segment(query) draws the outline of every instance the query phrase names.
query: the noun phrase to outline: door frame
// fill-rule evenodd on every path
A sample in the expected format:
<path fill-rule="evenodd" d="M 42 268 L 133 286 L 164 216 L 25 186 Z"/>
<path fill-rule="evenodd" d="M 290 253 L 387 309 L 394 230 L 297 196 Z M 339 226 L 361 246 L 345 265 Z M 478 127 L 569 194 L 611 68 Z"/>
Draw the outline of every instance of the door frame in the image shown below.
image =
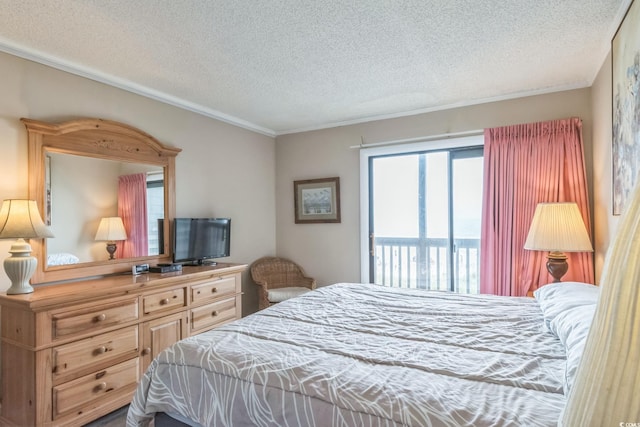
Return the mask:
<path fill-rule="evenodd" d="M 484 138 L 483 134 L 471 135 L 471 136 L 443 138 L 435 140 L 427 140 L 403 144 L 394 144 L 369 147 L 364 147 L 360 149 L 360 272 L 361 270 L 360 279 L 362 283 L 371 283 L 370 270 L 370 244 L 371 214 L 369 210 L 371 189 L 370 174 L 370 158 L 387 155 L 415 153 L 416 152 L 468 147 L 484 145 Z"/>

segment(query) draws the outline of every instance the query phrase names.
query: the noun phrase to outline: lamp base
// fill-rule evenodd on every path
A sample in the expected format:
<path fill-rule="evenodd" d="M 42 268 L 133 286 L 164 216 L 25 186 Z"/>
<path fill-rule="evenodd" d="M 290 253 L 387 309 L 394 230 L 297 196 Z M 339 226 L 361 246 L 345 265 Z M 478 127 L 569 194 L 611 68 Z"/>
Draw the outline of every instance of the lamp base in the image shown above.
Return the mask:
<path fill-rule="evenodd" d="M 29 281 L 37 266 L 37 259 L 31 255 L 31 246 L 22 239 L 18 239 L 11 247 L 9 252 L 13 255 L 4 260 L 4 268 L 7 275 L 11 281 L 11 286 L 7 291 L 8 295 L 32 293 L 34 290 Z"/>
<path fill-rule="evenodd" d="M 561 279 L 568 270 L 567 256 L 563 252 L 553 251 L 548 254 L 546 266 L 549 273 L 554 279 L 553 282 L 561 282 Z"/>
<path fill-rule="evenodd" d="M 115 256 L 114 255 L 117 249 L 117 244 L 114 242 L 108 242 L 106 245 L 106 249 L 109 254 L 109 260 L 111 260 L 115 259 Z"/>

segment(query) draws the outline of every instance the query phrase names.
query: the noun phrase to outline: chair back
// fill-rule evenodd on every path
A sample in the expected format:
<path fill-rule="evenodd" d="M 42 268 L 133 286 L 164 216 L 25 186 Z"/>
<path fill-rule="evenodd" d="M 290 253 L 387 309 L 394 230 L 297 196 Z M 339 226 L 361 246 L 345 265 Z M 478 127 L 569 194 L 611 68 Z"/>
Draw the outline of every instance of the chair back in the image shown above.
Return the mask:
<path fill-rule="evenodd" d="M 300 278 L 305 276 L 303 269 L 298 265 L 292 261 L 285 258 L 275 257 L 263 257 L 253 263 L 250 270 L 252 278 L 257 284 L 263 284 L 270 288 L 286 287 L 299 282 Z"/>

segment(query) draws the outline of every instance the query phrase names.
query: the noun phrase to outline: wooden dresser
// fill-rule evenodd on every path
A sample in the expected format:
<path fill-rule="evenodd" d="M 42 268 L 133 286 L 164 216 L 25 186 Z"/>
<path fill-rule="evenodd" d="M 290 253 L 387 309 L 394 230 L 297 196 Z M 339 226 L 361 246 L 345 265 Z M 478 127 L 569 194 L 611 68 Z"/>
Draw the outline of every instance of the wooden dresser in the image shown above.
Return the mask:
<path fill-rule="evenodd" d="M 82 425 L 129 403 L 138 381 L 153 358 L 162 350 L 176 341 L 208 330 L 241 317 L 241 274 L 248 266 L 241 264 L 220 264 L 214 266 L 186 267 L 180 272 L 163 274 L 123 275 L 38 287 L 33 294 L 0 296 L 1 315 L 2 401 L 0 422 L 4 425 L 34 426 L 55 425 Z"/>

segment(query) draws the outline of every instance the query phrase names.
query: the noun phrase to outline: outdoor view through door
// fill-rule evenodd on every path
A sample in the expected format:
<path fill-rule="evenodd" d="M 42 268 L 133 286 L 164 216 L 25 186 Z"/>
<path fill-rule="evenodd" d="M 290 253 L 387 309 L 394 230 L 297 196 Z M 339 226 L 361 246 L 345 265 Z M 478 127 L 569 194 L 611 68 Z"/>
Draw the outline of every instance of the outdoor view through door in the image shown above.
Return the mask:
<path fill-rule="evenodd" d="M 369 157 L 369 232 L 370 261 L 369 274 L 372 282 L 392 287 L 415 288 L 435 290 L 450 290 L 463 293 L 479 293 L 479 272 L 483 169 L 483 147 L 466 147 L 441 150 L 374 156 Z"/>

